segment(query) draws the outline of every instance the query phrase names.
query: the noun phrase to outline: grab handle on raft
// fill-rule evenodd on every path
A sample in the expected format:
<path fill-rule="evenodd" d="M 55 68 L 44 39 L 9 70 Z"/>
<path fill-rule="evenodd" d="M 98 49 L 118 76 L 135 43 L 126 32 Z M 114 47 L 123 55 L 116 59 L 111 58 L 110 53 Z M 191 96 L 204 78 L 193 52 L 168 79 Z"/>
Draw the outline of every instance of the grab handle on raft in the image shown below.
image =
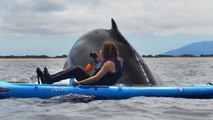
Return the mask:
<path fill-rule="evenodd" d="M 75 78 L 70 78 L 69 83 L 69 85 L 73 85 L 74 79 Z"/>

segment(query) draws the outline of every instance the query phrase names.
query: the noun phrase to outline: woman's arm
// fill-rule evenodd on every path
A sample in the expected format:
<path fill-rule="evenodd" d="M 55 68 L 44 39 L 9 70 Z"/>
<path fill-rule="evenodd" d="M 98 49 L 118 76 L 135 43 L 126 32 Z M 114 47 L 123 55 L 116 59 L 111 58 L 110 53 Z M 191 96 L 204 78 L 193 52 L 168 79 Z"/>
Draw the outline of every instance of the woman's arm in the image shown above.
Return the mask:
<path fill-rule="evenodd" d="M 109 72 L 114 71 L 113 68 L 115 68 L 114 62 L 113 64 L 111 61 L 106 61 L 108 62 L 105 62 L 103 66 L 97 74 L 86 79 L 82 80 L 78 82 L 78 81 L 73 82 L 74 87 L 75 86 L 79 84 L 86 84 L 93 83 L 97 81 L 102 77 Z"/>

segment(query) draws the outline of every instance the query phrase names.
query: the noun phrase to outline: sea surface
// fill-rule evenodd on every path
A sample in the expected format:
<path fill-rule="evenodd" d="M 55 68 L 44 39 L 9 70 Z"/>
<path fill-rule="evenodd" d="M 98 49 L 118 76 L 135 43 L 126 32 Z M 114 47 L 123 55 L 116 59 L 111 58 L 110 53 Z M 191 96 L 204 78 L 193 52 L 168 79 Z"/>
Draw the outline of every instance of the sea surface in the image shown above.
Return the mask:
<path fill-rule="evenodd" d="M 62 97 L 57 97 L 49 99 L 29 98 L 22 99 L 18 98 L 0 99 L 0 120 L 101 120 L 171 120 L 213 120 L 213 100 L 209 99 L 190 99 L 174 98 L 152 97 L 136 97 L 120 100 L 94 100 L 88 96 L 77 96 L 69 95 Z M 213 58 L 144 58 L 145 61 L 149 67 L 160 79 L 164 81 L 166 85 L 183 85 L 202 84 L 206 84 L 209 82 L 213 83 Z M 36 76 L 35 71 L 37 66 L 42 68 L 45 66 L 49 69 L 50 73 L 54 73 L 63 69 L 64 59 L 39 60 L 29 59 L 24 59 L 18 60 L 16 59 L 10 60 L 0 59 L 0 80 L 4 81 L 36 83 Z"/>

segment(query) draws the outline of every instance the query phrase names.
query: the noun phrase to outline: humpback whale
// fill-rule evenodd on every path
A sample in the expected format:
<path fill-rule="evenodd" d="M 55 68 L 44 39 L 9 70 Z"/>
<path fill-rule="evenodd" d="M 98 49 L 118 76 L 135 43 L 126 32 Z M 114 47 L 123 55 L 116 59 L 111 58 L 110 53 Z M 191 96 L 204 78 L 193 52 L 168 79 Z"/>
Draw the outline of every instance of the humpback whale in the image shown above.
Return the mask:
<path fill-rule="evenodd" d="M 124 60 L 123 65 L 122 76 L 118 81 L 117 83 L 119 83 L 127 85 L 139 85 L 146 86 L 155 85 L 159 85 L 159 83 L 153 76 L 153 75 L 146 64 L 142 58 L 138 53 L 133 47 L 125 38 L 120 32 L 114 20 L 112 18 L 111 21 L 111 29 L 99 29 L 93 30 L 85 34 L 76 41 L 76 42 L 71 49 L 69 53 L 64 66 L 66 67 L 75 66 L 79 66 L 83 68 L 90 62 L 92 58 L 89 57 L 90 52 L 94 52 L 98 53 L 101 48 L 102 43 L 107 40 L 110 40 L 116 44 L 119 50 L 120 55 Z"/>

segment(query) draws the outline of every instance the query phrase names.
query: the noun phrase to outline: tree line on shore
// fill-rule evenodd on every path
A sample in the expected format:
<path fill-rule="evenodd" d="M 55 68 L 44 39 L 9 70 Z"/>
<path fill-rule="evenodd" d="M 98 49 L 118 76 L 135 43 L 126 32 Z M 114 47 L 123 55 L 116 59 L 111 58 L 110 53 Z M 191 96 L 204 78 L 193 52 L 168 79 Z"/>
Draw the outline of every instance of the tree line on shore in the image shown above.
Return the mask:
<path fill-rule="evenodd" d="M 4 56 L 0 56 L 0 58 L 67 58 L 67 55 L 63 54 L 65 55 L 53 56 L 55 57 L 44 55 L 32 55 L 18 56 L 12 55 Z M 169 55 L 142 55 L 142 57 L 152 57 L 150 58 L 159 57 L 213 57 L 213 54 L 207 55 L 201 55 L 197 56 L 190 54 L 185 54 L 177 56 Z"/>
<path fill-rule="evenodd" d="M 175 56 L 173 55 L 142 55 L 142 57 L 213 57 L 213 54 L 205 55 L 203 54 L 198 56 L 191 54 L 184 54 L 182 55 Z"/>
<path fill-rule="evenodd" d="M 0 58 L 67 58 L 67 55 L 53 56 L 55 57 L 44 55 L 32 55 L 18 56 L 13 55 L 9 55 L 7 56 L 0 56 Z"/>

